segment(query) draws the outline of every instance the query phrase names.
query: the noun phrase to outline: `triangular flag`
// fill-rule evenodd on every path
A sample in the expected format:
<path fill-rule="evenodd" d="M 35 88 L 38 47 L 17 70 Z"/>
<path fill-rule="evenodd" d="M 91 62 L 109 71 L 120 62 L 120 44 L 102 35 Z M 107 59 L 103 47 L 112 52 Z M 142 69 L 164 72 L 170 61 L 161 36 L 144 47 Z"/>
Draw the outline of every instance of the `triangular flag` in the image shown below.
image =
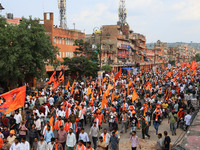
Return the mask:
<path fill-rule="evenodd" d="M 132 102 L 133 104 L 135 100 L 139 98 L 139 97 L 135 89 L 134 89 L 132 97 Z"/>
<path fill-rule="evenodd" d="M 49 121 L 49 125 L 52 127 L 52 131 L 54 129 L 53 126 L 53 116 L 52 116 Z"/>
<path fill-rule="evenodd" d="M 19 108 L 24 106 L 25 102 L 26 92 L 26 86 L 23 86 L 20 91 L 16 96 L 13 101 L 10 105 L 6 111 L 6 114 L 10 113 L 10 112 L 15 110 Z"/>
<path fill-rule="evenodd" d="M 122 73 L 121 67 L 119 71 L 115 76 L 115 79 L 118 79 L 121 75 L 121 71 Z"/>

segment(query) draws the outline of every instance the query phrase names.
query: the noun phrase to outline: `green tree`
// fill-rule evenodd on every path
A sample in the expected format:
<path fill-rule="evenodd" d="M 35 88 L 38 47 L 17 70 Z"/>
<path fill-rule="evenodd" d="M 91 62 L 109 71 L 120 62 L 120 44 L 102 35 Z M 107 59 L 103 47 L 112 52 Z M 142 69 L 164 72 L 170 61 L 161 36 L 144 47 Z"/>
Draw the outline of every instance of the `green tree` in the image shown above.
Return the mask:
<path fill-rule="evenodd" d="M 95 77 L 97 76 L 97 72 L 99 69 L 98 64 L 93 62 L 84 56 L 79 56 L 81 57 L 75 57 L 71 58 L 71 59 L 67 57 L 65 58 L 64 59 L 63 65 L 64 65 L 68 66 L 69 70 L 73 76 L 75 73 L 77 76 L 77 73 L 80 80 L 83 74 L 84 75 L 88 77 L 91 76 Z"/>
<path fill-rule="evenodd" d="M 39 24 L 39 20 L 30 18 L 28 19 L 22 18 L 20 25 L 13 25 L 7 24 L 5 18 L 0 17 L 0 54 L 1 52 L 0 59 L 0 71 L 1 69 L 0 78 L 0 83 L 12 88 L 16 87 L 19 83 L 23 84 L 22 80 L 23 81 L 27 82 L 31 77 L 35 77 L 40 78 L 44 74 L 45 70 L 45 64 L 52 64 L 56 57 L 57 52 L 57 48 L 53 46 L 49 35 L 46 32 L 42 24 Z"/>
<path fill-rule="evenodd" d="M 75 41 L 74 45 L 77 46 L 77 47 L 74 52 L 75 55 L 78 56 L 84 56 L 90 60 L 94 62 L 98 63 L 98 57 L 99 51 L 97 50 L 92 49 L 92 47 L 90 43 L 86 42 L 83 41 L 85 40 L 80 39 L 80 40 L 78 39 L 76 40 Z"/>
<path fill-rule="evenodd" d="M 105 66 L 102 66 L 101 70 L 103 70 L 107 72 L 108 72 L 112 71 L 112 67 L 108 65 L 103 65 Z"/>

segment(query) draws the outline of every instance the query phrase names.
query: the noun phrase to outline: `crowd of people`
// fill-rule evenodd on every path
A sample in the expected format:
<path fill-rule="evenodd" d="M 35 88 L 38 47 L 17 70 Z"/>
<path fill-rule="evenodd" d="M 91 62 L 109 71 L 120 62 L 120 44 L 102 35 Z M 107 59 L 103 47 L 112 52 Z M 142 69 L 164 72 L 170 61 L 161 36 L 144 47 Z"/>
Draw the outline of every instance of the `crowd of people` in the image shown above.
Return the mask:
<path fill-rule="evenodd" d="M 34 91 L 27 92 L 25 107 L 5 115 L 1 113 L 0 144 L 1 149 L 6 150 L 84 150 L 119 150 L 120 134 L 130 134 L 131 149 L 134 150 L 138 147 L 141 148 L 139 138 L 136 134 L 140 129 L 142 134 L 141 139 L 150 138 L 149 128 L 152 124 L 155 129 L 155 134 L 159 137 L 154 149 L 160 150 L 164 149 L 166 150 L 170 149 L 171 140 L 167 131 L 160 133 L 159 128 L 162 123 L 163 119 L 168 119 L 170 129 L 172 136 L 176 136 L 176 129 L 180 128 L 183 130 L 187 130 L 191 123 L 191 117 L 195 110 L 199 105 L 199 78 L 200 72 L 197 65 L 192 69 L 186 64 L 180 66 L 163 68 L 159 67 L 154 69 L 144 70 L 139 70 L 134 74 L 121 75 L 116 77 L 114 71 L 106 75 L 101 82 L 97 79 L 73 80 L 69 80 L 66 87 L 61 85 L 54 89 L 49 86 L 45 88 Z"/>

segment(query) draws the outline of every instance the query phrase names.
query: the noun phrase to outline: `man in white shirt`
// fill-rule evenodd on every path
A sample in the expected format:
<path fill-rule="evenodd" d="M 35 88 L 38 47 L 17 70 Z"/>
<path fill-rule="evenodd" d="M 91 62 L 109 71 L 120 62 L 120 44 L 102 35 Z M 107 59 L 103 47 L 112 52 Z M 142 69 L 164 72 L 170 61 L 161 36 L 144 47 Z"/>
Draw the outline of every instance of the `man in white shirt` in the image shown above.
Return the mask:
<path fill-rule="evenodd" d="M 21 144 L 19 142 L 19 138 L 15 138 L 15 142 L 11 145 L 10 150 L 22 150 L 20 148 Z"/>
<path fill-rule="evenodd" d="M 50 98 L 48 100 L 50 105 L 53 106 L 54 104 L 54 99 L 51 95 Z"/>
<path fill-rule="evenodd" d="M 26 141 L 26 137 L 22 137 L 21 139 L 20 150 L 30 150 L 30 145 L 28 141 Z"/>
<path fill-rule="evenodd" d="M 107 133 L 107 129 L 105 128 L 103 133 L 100 135 L 103 137 L 103 141 L 105 141 L 107 145 L 107 149 L 106 147 L 107 150 L 109 145 L 110 139 L 110 135 L 111 134 Z"/>
<path fill-rule="evenodd" d="M 66 145 L 67 145 L 67 149 L 72 150 L 74 150 L 76 143 L 76 138 L 74 132 L 73 134 L 73 129 L 71 128 L 70 127 L 69 132 L 67 136 L 67 140 Z"/>
<path fill-rule="evenodd" d="M 187 114 L 184 118 L 184 119 L 186 126 L 186 130 L 187 130 L 191 123 L 191 116 L 188 111 Z"/>
<path fill-rule="evenodd" d="M 86 146 L 86 144 L 89 140 L 88 134 L 84 131 L 84 127 L 83 129 L 82 127 L 81 132 L 79 135 L 79 137 L 78 141 L 82 140 L 84 145 Z"/>
<path fill-rule="evenodd" d="M 16 121 L 16 125 L 17 133 L 19 133 L 19 126 L 22 120 L 22 118 L 21 113 L 20 115 L 18 110 L 16 110 L 14 117 L 14 118 Z"/>
<path fill-rule="evenodd" d="M 48 143 L 48 150 L 53 150 L 54 143 L 55 139 L 53 138 L 51 138 L 51 142 Z"/>

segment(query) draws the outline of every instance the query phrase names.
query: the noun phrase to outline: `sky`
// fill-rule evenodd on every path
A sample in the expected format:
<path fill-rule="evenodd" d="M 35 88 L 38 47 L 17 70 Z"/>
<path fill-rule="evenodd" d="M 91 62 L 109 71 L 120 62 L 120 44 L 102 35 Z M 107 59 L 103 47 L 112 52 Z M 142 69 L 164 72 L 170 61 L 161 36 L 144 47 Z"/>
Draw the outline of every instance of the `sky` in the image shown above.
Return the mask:
<path fill-rule="evenodd" d="M 130 27 L 134 32 L 139 33 L 145 35 L 148 43 L 153 42 L 160 40 L 163 42 L 200 42 L 200 0 L 126 0 L 127 15 L 127 21 Z M 83 31 L 87 34 L 93 33 L 93 27 L 100 27 L 103 25 L 115 25 L 118 20 L 118 14 L 119 0 L 67 0 L 67 24 L 68 28 L 73 28 L 73 23 L 75 23 L 75 28 Z M 34 18 L 38 18 L 43 19 L 43 12 L 54 12 L 54 24 L 57 25 L 59 24 L 59 12 L 57 2 L 57 0 L 0 0 L 0 1 L 5 9 L 0 14 L 13 13 L 15 17 L 27 17 L 31 16 Z"/>

